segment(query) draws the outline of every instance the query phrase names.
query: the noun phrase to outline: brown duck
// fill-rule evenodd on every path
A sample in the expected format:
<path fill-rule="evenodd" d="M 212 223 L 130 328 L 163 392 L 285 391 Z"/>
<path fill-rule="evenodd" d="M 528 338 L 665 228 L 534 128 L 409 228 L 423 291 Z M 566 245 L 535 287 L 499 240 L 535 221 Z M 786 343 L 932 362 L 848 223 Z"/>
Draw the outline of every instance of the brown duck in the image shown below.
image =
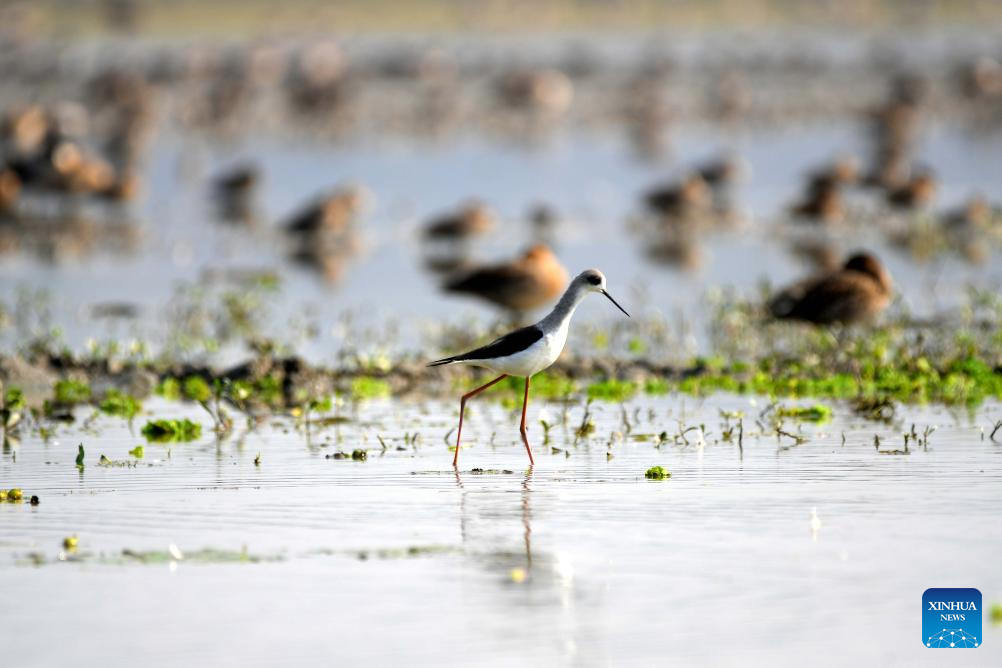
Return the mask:
<path fill-rule="evenodd" d="M 447 291 L 471 294 L 511 311 L 527 311 L 546 305 L 562 293 L 568 282 L 567 271 L 548 247 L 541 243 L 531 247 L 522 257 L 510 262 L 485 266 L 473 270 L 445 285 Z"/>
<path fill-rule="evenodd" d="M 858 253 L 849 258 L 842 268 L 836 271 L 800 282 L 782 291 L 771 300 L 768 306 L 771 313 L 775 318 L 799 320 L 821 325 L 836 323 L 849 324 L 869 320 L 887 307 L 890 301 L 892 292 L 892 281 L 887 271 L 875 257 L 868 253 Z"/>
<path fill-rule="evenodd" d="M 442 215 L 433 219 L 427 223 L 424 229 L 424 235 L 430 239 L 462 239 L 485 233 L 492 229 L 494 225 L 494 216 L 486 205 L 480 202 L 470 202 L 455 212 Z"/>

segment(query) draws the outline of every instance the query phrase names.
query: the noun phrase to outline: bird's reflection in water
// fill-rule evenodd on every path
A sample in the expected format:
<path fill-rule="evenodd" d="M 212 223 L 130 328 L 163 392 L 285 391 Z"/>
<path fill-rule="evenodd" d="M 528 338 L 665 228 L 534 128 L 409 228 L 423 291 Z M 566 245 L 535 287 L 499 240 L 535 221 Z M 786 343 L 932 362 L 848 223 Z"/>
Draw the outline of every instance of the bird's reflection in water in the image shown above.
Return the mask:
<path fill-rule="evenodd" d="M 556 501 L 550 495 L 552 479 L 540 488 L 534 487 L 534 473 L 531 466 L 517 483 L 511 471 L 455 471 L 455 479 L 459 494 L 460 534 L 464 553 L 469 561 L 487 572 L 490 584 L 485 589 L 482 604 L 495 608 L 523 610 L 526 606 L 544 609 L 550 621 L 548 631 L 540 637 L 529 627 L 525 628 L 526 640 L 557 647 L 572 662 L 577 656 L 579 647 L 589 641 L 582 634 L 577 603 L 586 595 L 575 576 L 574 559 L 565 554 L 540 551 L 539 535 L 534 536 L 532 524 L 541 509 Z M 511 495 L 518 493 L 517 502 Z M 533 550 L 534 537 L 538 543 Z M 592 592 L 591 601 L 597 600 Z"/>
<path fill-rule="evenodd" d="M 510 534 L 504 536 L 496 535 L 486 536 L 480 528 L 486 526 L 498 527 L 506 524 L 505 519 L 510 519 L 515 506 L 498 502 L 497 493 L 502 494 L 502 500 L 508 496 L 506 491 L 493 488 L 471 488 L 471 479 L 487 476 L 494 478 L 494 473 L 510 478 L 503 473 L 478 469 L 462 473 L 456 469 L 454 473 L 457 487 L 460 491 L 460 535 L 465 552 L 479 557 L 488 556 L 492 569 L 498 568 L 504 571 L 506 578 L 519 582 L 527 578 L 533 566 L 533 558 L 531 542 L 532 532 L 532 480 L 533 470 L 530 466 L 525 473 L 520 486 L 518 513 L 521 521 L 523 550 L 516 552 L 503 546 L 511 544 Z M 481 512 L 481 503 L 486 500 L 490 505 Z"/>

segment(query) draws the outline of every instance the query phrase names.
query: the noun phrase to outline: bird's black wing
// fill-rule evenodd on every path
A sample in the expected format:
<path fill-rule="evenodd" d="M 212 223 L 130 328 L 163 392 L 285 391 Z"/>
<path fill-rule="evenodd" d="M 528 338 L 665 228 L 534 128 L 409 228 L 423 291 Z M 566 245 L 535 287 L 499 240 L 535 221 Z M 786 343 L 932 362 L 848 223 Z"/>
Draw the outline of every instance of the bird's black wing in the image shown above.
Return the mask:
<path fill-rule="evenodd" d="M 513 331 L 484 346 L 462 354 L 438 360 L 429 364 L 429 366 L 436 366 L 455 362 L 483 360 L 506 357 L 525 350 L 543 337 L 543 332 L 536 324 Z"/>

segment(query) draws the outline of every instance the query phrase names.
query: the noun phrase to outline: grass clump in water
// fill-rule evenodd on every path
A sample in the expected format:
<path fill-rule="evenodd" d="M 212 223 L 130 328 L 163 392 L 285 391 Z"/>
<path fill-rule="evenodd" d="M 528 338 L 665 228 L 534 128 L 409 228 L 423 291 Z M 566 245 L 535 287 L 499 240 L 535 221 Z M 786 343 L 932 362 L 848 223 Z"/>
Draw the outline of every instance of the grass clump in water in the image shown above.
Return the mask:
<path fill-rule="evenodd" d="M 637 385 L 632 382 L 613 379 L 609 379 L 596 382 L 588 386 L 587 391 L 588 398 L 621 402 L 631 397 L 637 391 Z"/>
<path fill-rule="evenodd" d="M 163 419 L 148 421 L 142 430 L 142 435 L 151 442 L 184 442 L 198 439 L 201 435 L 201 425 L 186 418 L 182 419 Z"/>
<path fill-rule="evenodd" d="M 68 405 L 72 405 L 90 402 L 92 393 L 90 385 L 83 382 L 70 379 L 56 381 L 53 392 L 54 399 L 57 404 Z"/>
<path fill-rule="evenodd" d="M 352 379 L 351 388 L 351 398 L 355 400 L 361 400 L 381 398 L 386 397 L 390 395 L 390 385 L 386 380 L 364 376 Z"/>
<path fill-rule="evenodd" d="M 663 480 L 671 477 L 672 474 L 661 466 L 652 466 L 645 473 L 645 478 L 653 480 Z"/>
<path fill-rule="evenodd" d="M 832 409 L 822 404 L 815 404 L 808 406 L 780 406 L 776 408 L 776 417 L 787 418 L 816 422 L 825 422 L 831 419 L 832 415 Z"/>
<path fill-rule="evenodd" d="M 142 409 L 142 404 L 138 399 L 114 389 L 112 389 L 105 396 L 99 405 L 99 410 L 106 414 L 121 417 L 131 421 Z"/>

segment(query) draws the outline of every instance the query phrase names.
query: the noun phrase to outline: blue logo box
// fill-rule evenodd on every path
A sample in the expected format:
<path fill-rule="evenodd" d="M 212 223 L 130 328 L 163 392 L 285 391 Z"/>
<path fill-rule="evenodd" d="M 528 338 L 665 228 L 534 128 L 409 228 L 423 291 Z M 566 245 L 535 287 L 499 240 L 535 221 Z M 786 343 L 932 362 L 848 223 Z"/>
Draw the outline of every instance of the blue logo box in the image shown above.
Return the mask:
<path fill-rule="evenodd" d="M 925 591 L 922 598 L 922 620 L 923 644 L 929 648 L 978 648 L 982 641 L 982 593 L 976 588 L 930 588 Z"/>

